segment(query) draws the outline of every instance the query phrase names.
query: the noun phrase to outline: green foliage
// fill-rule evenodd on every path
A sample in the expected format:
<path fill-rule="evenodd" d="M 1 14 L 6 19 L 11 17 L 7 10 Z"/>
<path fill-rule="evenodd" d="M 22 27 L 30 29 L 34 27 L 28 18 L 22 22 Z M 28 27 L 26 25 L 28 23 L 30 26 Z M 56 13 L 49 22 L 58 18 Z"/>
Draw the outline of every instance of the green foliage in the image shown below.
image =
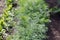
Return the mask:
<path fill-rule="evenodd" d="M 56 12 L 60 12 L 60 0 L 56 0 L 57 3 L 56 6 L 55 5 L 52 9 L 51 7 L 52 10 L 50 11 L 54 13 L 52 14 L 58 13 Z"/>
<path fill-rule="evenodd" d="M 0 34 L 0 40 L 5 40 L 7 37 L 4 39 L 3 39 L 2 35 L 3 36 L 8 33 L 5 32 L 7 31 L 11 33 L 10 28 L 10 27 L 14 27 L 15 23 L 13 19 L 13 15 L 14 16 L 12 12 L 11 13 L 12 9 L 12 0 L 7 0 L 6 2 L 6 6 L 7 6 L 5 10 L 4 8 L 4 13 L 3 13 L 1 18 L 0 16 L 0 32 L 1 36 Z M 7 34 L 6 36 L 8 36 Z"/>
<path fill-rule="evenodd" d="M 18 0 L 18 2 L 17 2 L 19 6 L 16 8 L 11 7 L 13 6 L 12 3 L 16 0 L 7 0 L 6 2 L 6 6 L 7 6 L 5 10 L 4 8 L 4 12 L 2 16 L 1 18 L 0 16 L 0 40 L 4 40 L 6 39 L 7 40 L 45 40 L 47 38 L 46 33 L 47 29 L 48 31 L 47 25 L 44 24 L 47 24 L 49 23 L 49 15 L 50 9 L 49 11 L 48 7 L 44 1 L 45 0 Z M 16 29 L 15 30 L 15 34 L 13 35 L 9 35 L 9 33 L 7 37 L 5 37 L 5 39 L 3 39 L 2 35 L 3 36 L 8 33 L 6 33 L 7 30 L 10 34 L 11 32 L 10 27 L 15 27 Z M 15 24 L 16 23 L 18 24 Z M 13 37 L 13 38 L 12 39 L 12 37 Z"/>
<path fill-rule="evenodd" d="M 51 7 L 51 12 L 54 14 L 58 12 L 60 12 L 60 8 L 56 7 L 52 8 Z"/>
<path fill-rule="evenodd" d="M 14 37 L 16 37 L 12 40 L 45 40 L 47 38 L 46 33 L 47 29 L 48 31 L 47 25 L 44 25 L 49 23 L 49 12 L 50 12 L 48 8 L 48 7 L 44 1 L 45 0 L 19 0 L 18 3 L 20 5 L 19 8 L 14 10 L 14 12 L 16 16 L 14 17 L 17 17 L 18 21 L 17 20 L 18 24 L 16 27 L 18 31 L 17 30 L 18 34 L 17 32 Z"/>

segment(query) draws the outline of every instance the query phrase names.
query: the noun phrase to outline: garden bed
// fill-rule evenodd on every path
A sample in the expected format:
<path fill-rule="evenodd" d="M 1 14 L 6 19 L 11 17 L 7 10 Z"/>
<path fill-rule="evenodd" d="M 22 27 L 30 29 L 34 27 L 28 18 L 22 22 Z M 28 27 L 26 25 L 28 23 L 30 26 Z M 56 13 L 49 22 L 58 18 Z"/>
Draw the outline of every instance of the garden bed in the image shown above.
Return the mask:
<path fill-rule="evenodd" d="M 5 4 L 4 3 L 6 2 L 3 0 L 0 1 L 0 3 L 1 5 L 0 5 L 0 16 L 3 11 L 3 8 L 4 10 L 6 11 L 3 17 L 3 18 L 0 19 L 3 20 L 3 22 L 6 22 L 7 25 L 9 25 L 7 24 L 8 23 L 8 21 L 11 21 L 10 26 L 8 26 L 8 28 L 11 28 L 11 29 L 8 30 L 9 31 L 5 30 L 5 31 L 7 31 L 7 34 L 12 33 L 10 31 L 12 31 L 13 32 L 12 28 L 14 28 L 14 26 L 17 26 L 18 28 L 17 30 L 19 30 L 19 32 L 18 32 L 19 34 L 17 34 L 18 36 L 15 36 L 20 38 L 18 40 L 25 40 L 26 39 L 26 40 L 45 40 L 47 38 L 47 36 L 46 36 L 46 31 L 48 31 L 47 34 L 48 35 L 48 40 L 60 40 L 60 12 L 57 12 L 57 13 L 53 13 L 49 15 L 49 12 L 51 11 L 49 9 L 47 9 L 48 7 L 44 4 L 44 1 L 41 0 L 41 2 L 43 2 L 43 4 L 39 2 L 40 0 L 38 1 L 37 2 L 36 1 L 34 2 L 34 1 L 32 2 L 32 1 L 29 1 L 28 0 L 27 1 L 25 0 L 25 1 L 21 1 L 18 3 L 20 5 L 20 9 L 16 10 L 12 12 L 12 9 L 13 9 L 17 7 L 14 7 L 15 6 L 15 4 L 13 4 L 14 2 L 9 0 L 7 1 L 7 9 L 6 10 L 4 9 L 5 8 Z M 14 18 L 15 18 L 15 16 L 12 16 L 12 14 L 14 15 L 13 13 L 16 13 L 18 19 L 19 19 L 18 21 L 20 21 L 18 23 L 20 22 L 19 26 L 17 26 L 17 24 L 16 25 L 14 24 L 14 25 L 11 24 L 15 23 Z M 49 4 L 50 7 L 54 7 L 54 6 L 58 5 L 56 4 L 56 0 L 55 1 L 54 0 L 53 1 L 52 0 L 50 1 L 51 3 Z M 10 17 L 13 19 L 12 21 L 9 19 L 9 20 L 6 19 Z M 49 23 L 49 26 L 46 27 L 45 23 Z M 9 11 L 11 11 L 10 13 L 12 13 L 11 15 L 9 16 Z M 3 25 L 6 26 L 6 25 L 3 24 L 3 25 L 0 24 L 1 25 L 1 27 L 3 27 Z M 7 37 L 5 39 L 2 39 L 2 40 L 6 40 Z M 7 27 L 5 27 L 5 29 L 7 29 Z M 52 21 L 49 23 L 50 20 Z M 50 17 L 50 20 L 49 20 L 49 17 Z M 2 31 L 4 28 L 2 28 Z M 43 5 L 41 6 L 41 4 Z M 48 10 L 50 11 L 48 12 Z M 3 20 L 3 18 L 5 19 Z M 7 22 L 5 20 L 7 20 Z M 15 38 L 17 40 L 17 38 Z M 9 39 L 10 37 L 8 39 L 11 40 Z M 28 4 L 28 3 L 30 3 Z M 8 6 L 8 5 L 10 5 Z M 52 6 L 52 5 L 54 5 Z M 7 9 L 9 9 L 7 10 Z M 48 13 L 46 14 L 46 13 Z M 3 23 L 1 22 L 1 23 Z M 12 22 L 14 22 L 12 23 Z M 47 1 L 48 1 L 48 0 Z M 53 1 L 54 1 L 54 2 Z M 21 3 L 20 3 L 21 2 Z M 36 3 L 35 2 L 36 2 Z M 39 3 L 38 2 L 39 2 Z M 19 3 L 20 3 L 20 4 Z M 35 3 L 35 4 L 34 4 Z M 12 4 L 13 4 L 13 5 Z M 16 4 L 17 5 L 17 4 Z M 55 4 L 56 4 L 56 5 Z M 23 5 L 23 6 L 22 6 Z M 41 8 L 40 7 L 41 7 Z M 39 8 L 40 8 L 40 9 Z M 6 15 L 5 15 L 6 14 Z M 48 16 L 47 15 L 48 15 Z M 6 17 L 6 18 L 5 18 Z M 19 18 L 20 18 L 20 19 Z M 12 25 L 12 26 L 11 26 Z M 47 28 L 48 27 L 48 28 Z M 16 30 L 16 29 L 15 29 Z M 13 34 L 14 35 L 14 34 Z M 20 35 L 20 36 L 19 36 Z M 39 36 L 40 35 L 40 36 Z"/>

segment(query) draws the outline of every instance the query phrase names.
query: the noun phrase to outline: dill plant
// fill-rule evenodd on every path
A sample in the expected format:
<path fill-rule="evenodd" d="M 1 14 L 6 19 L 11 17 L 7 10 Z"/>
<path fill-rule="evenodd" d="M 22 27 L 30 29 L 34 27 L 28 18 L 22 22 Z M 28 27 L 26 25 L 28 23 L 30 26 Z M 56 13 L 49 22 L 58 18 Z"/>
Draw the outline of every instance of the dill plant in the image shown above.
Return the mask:
<path fill-rule="evenodd" d="M 47 5 L 44 0 L 18 0 L 18 2 L 17 2 L 19 6 L 18 7 L 17 9 L 14 9 L 15 17 L 19 20 L 17 21 L 18 25 L 16 26 L 17 32 L 14 36 L 15 37 L 11 40 L 45 40 L 47 38 L 46 33 L 48 29 L 46 24 L 48 24 L 50 20 L 49 19 L 49 14 L 50 10 L 49 10 Z"/>

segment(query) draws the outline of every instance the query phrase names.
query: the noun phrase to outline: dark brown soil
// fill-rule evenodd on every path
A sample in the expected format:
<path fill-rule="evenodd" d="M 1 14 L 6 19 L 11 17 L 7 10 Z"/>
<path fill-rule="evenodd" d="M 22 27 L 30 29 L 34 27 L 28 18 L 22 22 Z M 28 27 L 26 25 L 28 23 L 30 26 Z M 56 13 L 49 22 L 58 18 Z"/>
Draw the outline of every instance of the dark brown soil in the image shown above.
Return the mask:
<path fill-rule="evenodd" d="M 57 0 L 45 0 L 46 2 L 49 6 L 51 8 L 55 6 L 58 6 Z"/>
<path fill-rule="evenodd" d="M 59 12 L 55 14 L 50 16 L 51 22 L 49 26 L 48 36 L 49 36 L 48 40 L 60 40 L 60 12 Z"/>

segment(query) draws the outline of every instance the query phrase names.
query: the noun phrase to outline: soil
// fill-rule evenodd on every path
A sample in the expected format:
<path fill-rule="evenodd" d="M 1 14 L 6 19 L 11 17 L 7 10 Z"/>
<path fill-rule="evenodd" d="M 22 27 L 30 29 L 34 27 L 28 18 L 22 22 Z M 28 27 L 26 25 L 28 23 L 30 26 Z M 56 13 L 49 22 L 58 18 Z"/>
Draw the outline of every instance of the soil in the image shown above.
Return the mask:
<path fill-rule="evenodd" d="M 48 40 L 60 40 L 60 12 L 57 13 L 53 15 L 50 15 L 51 23 L 49 25 L 48 36 L 49 36 Z"/>
<path fill-rule="evenodd" d="M 3 12 L 4 7 L 5 9 L 5 0 L 0 0 L 0 17 Z"/>
<path fill-rule="evenodd" d="M 54 8 L 52 7 L 58 6 L 57 0 L 45 0 L 45 1 L 49 6 L 49 8 Z"/>

